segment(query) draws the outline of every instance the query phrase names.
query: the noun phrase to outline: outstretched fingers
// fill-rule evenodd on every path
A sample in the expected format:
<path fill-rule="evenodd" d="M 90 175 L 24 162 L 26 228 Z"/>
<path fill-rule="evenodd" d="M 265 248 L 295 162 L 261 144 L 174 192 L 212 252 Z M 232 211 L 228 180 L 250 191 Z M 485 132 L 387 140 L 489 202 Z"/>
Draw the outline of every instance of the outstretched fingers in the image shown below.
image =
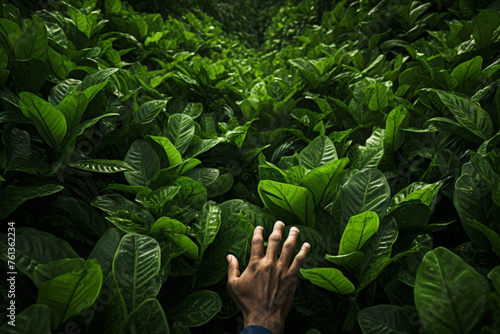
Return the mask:
<path fill-rule="evenodd" d="M 310 251 L 311 247 L 309 243 L 304 243 L 301 248 L 299 252 L 295 257 L 294 261 L 290 267 L 290 273 L 294 276 L 298 275 L 299 272 L 301 267 L 302 267 L 305 262 Z"/>

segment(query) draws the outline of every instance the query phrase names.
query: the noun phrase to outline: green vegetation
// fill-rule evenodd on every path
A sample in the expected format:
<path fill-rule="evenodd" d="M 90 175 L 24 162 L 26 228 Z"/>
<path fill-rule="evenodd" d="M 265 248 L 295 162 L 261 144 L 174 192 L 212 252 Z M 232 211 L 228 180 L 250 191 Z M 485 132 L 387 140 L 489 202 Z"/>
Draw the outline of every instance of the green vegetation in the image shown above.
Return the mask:
<path fill-rule="evenodd" d="M 0 219 L 7 228 L 15 228 L 15 252 L 9 251 L 10 234 L 0 240 L 2 271 L 16 270 L 16 327 L 7 325 L 9 310 L 2 308 L 3 333 L 56 333 L 70 331 L 84 333 L 234 333 L 242 321 L 226 290 L 226 253 L 236 254 L 243 268 L 247 265 L 253 228 L 262 224 L 266 239 L 276 219 L 300 228 L 299 242 L 311 242 L 311 253 L 303 269 L 294 304 L 286 326 L 287 333 L 498 333 L 500 322 L 500 1 L 452 0 L 411 1 L 393 0 L 328 1 L 324 0 L 158 1 L 83 0 L 47 1 L 0 0 Z M 2 305 L 9 305 L 9 281 L 0 283 Z"/>

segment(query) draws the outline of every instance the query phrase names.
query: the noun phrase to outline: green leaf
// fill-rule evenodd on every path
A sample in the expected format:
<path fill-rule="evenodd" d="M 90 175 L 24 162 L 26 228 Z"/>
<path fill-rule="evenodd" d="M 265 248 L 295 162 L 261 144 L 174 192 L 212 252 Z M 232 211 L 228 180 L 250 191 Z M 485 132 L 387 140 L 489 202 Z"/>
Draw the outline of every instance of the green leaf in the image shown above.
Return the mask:
<path fill-rule="evenodd" d="M 108 275 L 112 269 L 112 262 L 117 248 L 121 240 L 123 233 L 115 228 L 109 228 L 101 237 L 96 244 L 89 255 L 87 259 L 97 259 L 100 264 L 103 275 L 103 277 L 108 277 Z"/>
<path fill-rule="evenodd" d="M 123 161 L 117 160 L 95 159 L 91 159 L 87 160 L 82 160 L 67 164 L 71 167 L 86 171 L 104 173 L 114 173 L 126 171 L 132 171 L 135 169 L 130 165 Z"/>
<path fill-rule="evenodd" d="M 98 90 L 102 89 L 100 85 L 108 81 L 113 74 L 119 70 L 118 68 L 108 68 L 89 75 L 85 76 L 81 83 L 76 90 L 83 91 L 87 96 L 89 100 L 93 99 L 88 95 L 95 95 L 96 92 L 93 89 L 92 94 L 89 94 L 90 91 L 84 92 L 89 88 L 95 86 Z"/>
<path fill-rule="evenodd" d="M 500 205 L 500 178 L 495 172 L 488 162 L 478 154 L 472 151 L 470 153 L 472 162 L 474 166 L 478 173 L 484 181 L 489 190 L 491 191 L 493 199 L 497 205 Z"/>
<path fill-rule="evenodd" d="M 366 211 L 362 213 L 354 216 L 350 218 L 342 236 L 339 249 L 339 255 L 343 255 L 359 251 L 368 240 L 377 232 L 379 225 L 379 216 L 374 212 L 370 211 Z"/>
<path fill-rule="evenodd" d="M 197 219 L 196 223 L 191 226 L 190 235 L 194 236 L 200 245 L 202 250 L 202 251 L 209 245 L 213 242 L 219 230 L 221 223 L 221 211 L 217 204 L 212 201 L 210 201 L 204 204 L 201 214 Z"/>
<path fill-rule="evenodd" d="M 201 115 L 203 111 L 203 106 L 202 104 L 198 102 L 199 103 L 188 103 L 182 113 L 187 115 L 195 119 Z"/>
<path fill-rule="evenodd" d="M 11 185 L 5 186 L 0 189 L 0 219 L 3 219 L 7 217 L 13 212 L 22 204 L 27 201 L 34 198 L 47 196 L 61 191 L 64 187 L 56 183 L 48 182 L 48 183 L 37 185 L 23 187 Z"/>
<path fill-rule="evenodd" d="M 483 59 L 480 55 L 473 58 L 456 66 L 451 75 L 455 78 L 459 85 L 466 83 L 467 81 L 471 81 L 477 78 L 481 72 Z"/>
<path fill-rule="evenodd" d="M 170 329 L 162 307 L 156 298 L 151 298 L 146 300 L 130 313 L 124 327 L 124 333 L 136 334 L 140 333 L 157 334 L 170 334 Z"/>
<path fill-rule="evenodd" d="M 46 30 L 44 23 L 41 17 L 34 15 L 32 15 L 33 20 L 25 19 L 22 25 L 23 34 L 15 42 L 13 46 L 16 60 L 38 59 L 37 60 L 45 61 L 47 56 L 47 42 L 48 42 Z"/>
<path fill-rule="evenodd" d="M 166 131 L 166 136 L 174 145 L 177 149 L 181 155 L 185 153 L 190 144 L 194 137 L 195 129 L 194 120 L 190 116 L 183 114 L 174 114 L 169 118 Z M 189 156 L 194 158 L 194 155 Z"/>
<path fill-rule="evenodd" d="M 489 248 L 489 243 L 486 237 L 479 231 L 475 228 L 473 222 L 474 220 L 484 224 L 489 221 L 487 213 L 489 209 L 488 204 L 487 206 L 489 194 L 482 181 L 476 180 L 469 174 L 463 174 L 455 183 L 453 198 L 454 205 L 459 215 L 463 227 L 470 239 L 478 246 L 487 249 Z"/>
<path fill-rule="evenodd" d="M 57 148 L 64 138 L 67 131 L 67 125 L 65 117 L 59 110 L 49 103 L 33 94 L 26 92 L 22 92 L 20 95 L 20 107 L 24 114 L 33 120 L 35 126 L 40 134 L 46 142 L 48 144 L 54 148 Z"/>
<path fill-rule="evenodd" d="M 357 317 L 360 326 L 364 334 L 394 334 L 413 333 L 415 329 L 411 327 L 415 324 L 412 321 L 415 310 L 413 306 L 405 305 L 407 306 L 387 305 L 375 305 L 377 306 L 370 307 L 360 310 Z"/>
<path fill-rule="evenodd" d="M 184 177 L 185 176 L 192 178 L 192 179 L 201 183 L 206 187 L 212 184 L 216 181 L 220 174 L 219 170 L 215 168 L 196 168 L 184 173 Z"/>
<path fill-rule="evenodd" d="M 60 102 L 57 108 L 64 115 L 67 124 L 68 132 L 70 132 L 77 128 L 86 109 L 87 108 L 88 100 L 85 94 L 81 92 L 71 92 Z"/>
<path fill-rule="evenodd" d="M 471 132 L 484 140 L 489 139 L 493 133 L 493 125 L 490 115 L 483 109 L 473 102 L 469 100 L 449 92 L 442 91 L 438 91 L 438 95 L 441 100 L 448 108 L 458 122 Z"/>
<path fill-rule="evenodd" d="M 91 306 L 98 297 L 102 283 L 102 272 L 98 261 L 93 259 L 87 261 L 81 270 L 71 272 L 58 276 L 42 285 L 38 291 L 37 304 L 43 304 L 49 306 L 51 313 L 51 325 L 52 329 L 56 329 L 62 323 L 68 319 Z"/>
<path fill-rule="evenodd" d="M 384 149 L 387 153 L 391 153 L 396 151 L 403 143 L 405 139 L 405 132 L 400 130 L 408 126 L 409 122 L 405 108 L 401 106 L 399 106 L 392 110 L 387 117 L 386 124 L 384 140 Z"/>
<path fill-rule="evenodd" d="M 178 177 L 173 185 L 182 187 L 177 197 L 178 202 L 179 206 L 184 207 L 193 207 L 200 210 L 207 200 L 207 192 L 205 188 L 200 182 L 195 181 L 190 178 L 186 177 Z"/>
<path fill-rule="evenodd" d="M 365 93 L 368 99 L 368 106 L 370 110 L 377 111 L 382 111 L 385 107 L 389 105 L 389 93 L 392 93 L 391 88 L 393 82 L 388 82 L 384 83 L 378 83 L 370 85 L 366 90 Z"/>
<path fill-rule="evenodd" d="M 434 334 L 471 333 L 486 310 L 488 302 L 488 295 L 491 289 L 488 280 L 476 271 L 455 254 L 445 248 L 439 247 L 427 253 L 418 269 L 414 290 L 415 304 L 421 320 L 426 329 L 426 333 Z"/>
<path fill-rule="evenodd" d="M 225 231 L 220 231 L 217 235 L 211 247 L 207 248 L 200 266 L 197 276 L 196 286 L 201 287 L 210 286 L 217 283 L 222 280 L 227 273 L 227 263 L 226 256 L 230 253 L 236 256 L 241 262 L 247 252 L 248 244 L 247 245 L 248 235 L 242 228 L 235 227 Z"/>
<path fill-rule="evenodd" d="M 385 176 L 380 170 L 374 169 L 365 169 L 355 174 L 343 185 L 341 195 L 342 217 L 341 222 L 343 230 L 349 219 L 353 216 L 366 211 L 372 211 L 378 214 L 379 218 L 383 219 L 389 205 L 391 192 Z"/>
<path fill-rule="evenodd" d="M 261 199 L 269 210 L 277 217 L 283 217 L 283 220 L 290 223 L 295 220 L 294 216 L 298 217 L 306 226 L 313 227 L 315 226 L 315 219 L 313 197 L 311 192 L 306 188 L 301 187 L 277 182 L 268 180 L 262 180 L 258 186 L 258 192 Z M 289 217 L 289 221 L 285 220 L 285 217 Z"/>
<path fill-rule="evenodd" d="M 127 234 L 122 239 L 115 254 L 113 261 L 112 271 L 116 279 L 121 293 L 130 313 L 147 299 L 156 297 L 161 287 L 161 281 L 159 276 L 160 264 L 160 247 L 157 241 L 149 236 L 133 234 Z"/>
<path fill-rule="evenodd" d="M 481 48 L 485 47 L 492 43 L 498 35 L 498 23 L 500 20 L 500 15 L 498 11 L 490 10 L 481 10 L 477 16 L 473 20 L 473 36 L 475 40 L 477 45 Z"/>
<path fill-rule="evenodd" d="M 351 253 L 347 254 L 334 256 L 335 255 L 325 254 L 325 259 L 337 265 L 338 265 L 342 266 L 351 270 L 363 260 L 364 255 L 365 254 L 359 251 L 358 251 Z"/>
<path fill-rule="evenodd" d="M 106 13 L 112 14 L 117 15 L 115 14 L 120 14 L 121 8 L 121 0 L 105 0 L 105 9 Z"/>
<path fill-rule="evenodd" d="M 24 334 L 28 333 L 33 334 L 51 334 L 50 321 L 50 308 L 45 305 L 33 304 L 20 313 L 16 315 L 15 322 L 15 326 L 10 325 L 8 319 L 0 329 L 0 333 L 5 334 Z"/>
<path fill-rule="evenodd" d="M 20 271 L 33 280 L 35 268 L 40 264 L 44 264 L 61 259 L 74 258 L 78 258 L 78 255 L 66 241 L 58 238 L 49 233 L 44 232 L 31 228 L 26 227 L 16 228 L 16 243 L 15 247 L 16 269 Z M 2 250 L 1 259 L 6 262 L 9 261 L 7 249 L 7 236 L 6 234 L 0 248 Z"/>
<path fill-rule="evenodd" d="M 85 260 L 81 258 L 71 258 L 69 259 L 63 259 L 52 261 L 46 264 L 40 264 L 35 268 L 34 273 L 34 277 L 33 281 L 38 288 L 47 282 L 59 276 L 66 274 L 70 272 L 77 272 L 81 270 L 85 267 Z"/>
<path fill-rule="evenodd" d="M 151 123 L 166 106 L 168 100 L 152 100 L 154 101 L 149 101 L 143 104 L 134 112 L 133 117 L 135 123 L 146 124 Z"/>
<path fill-rule="evenodd" d="M 343 295 L 351 294 L 355 291 L 355 287 L 343 274 L 340 270 L 333 268 L 322 268 L 302 269 L 301 267 L 300 272 L 305 278 L 309 280 L 314 284 L 330 291 Z"/>
<path fill-rule="evenodd" d="M 169 139 L 165 137 L 155 136 L 150 136 L 148 137 L 152 139 L 157 143 L 164 149 L 168 159 L 170 166 L 174 166 L 180 164 L 182 161 L 182 157 L 181 155 L 176 148 L 170 141 Z"/>
<path fill-rule="evenodd" d="M 117 194 L 108 194 L 110 195 L 97 196 L 90 204 L 99 208 L 104 211 L 110 215 L 116 215 L 120 212 L 127 212 L 137 217 L 137 219 L 141 221 L 141 225 L 144 225 L 145 228 L 150 228 L 154 224 L 155 220 L 149 212 L 140 206 L 128 200 L 122 196 Z"/>
<path fill-rule="evenodd" d="M 124 173 L 126 179 L 131 185 L 140 186 L 147 186 L 148 182 L 157 174 L 160 169 L 160 161 L 154 149 L 144 140 L 138 139 L 133 142 L 126 155 L 124 161 L 134 168 L 134 171 Z"/>
<path fill-rule="evenodd" d="M 222 306 L 222 302 L 219 295 L 213 291 L 205 290 L 201 290 L 191 293 L 189 296 L 183 300 L 183 302 L 168 313 L 169 318 L 179 322 L 188 327 L 195 327 L 200 326 L 206 323 L 216 315 L 220 310 Z"/>
<path fill-rule="evenodd" d="M 491 248 L 495 254 L 499 257 L 500 257 L 500 237 L 498 233 L 481 223 L 475 220 L 472 220 L 469 224 L 473 229 L 479 233 L 483 234 L 484 236 L 488 241 L 490 245 L 491 246 L 487 247 L 488 251 Z M 480 245 L 483 246 L 485 245 Z"/>
<path fill-rule="evenodd" d="M 300 184 L 300 186 L 308 188 L 313 193 L 315 204 L 324 207 L 332 200 L 332 193 L 339 182 L 341 177 L 344 173 L 344 168 L 349 162 L 349 158 L 342 158 L 344 159 L 337 160 L 316 168 L 307 173 Z"/>
<path fill-rule="evenodd" d="M 322 135 L 317 137 L 305 148 L 300 152 L 299 157 L 299 164 L 309 169 L 313 169 L 320 166 L 327 164 L 338 159 L 336 149 L 332 141 L 326 136 Z"/>
<path fill-rule="evenodd" d="M 353 270 L 359 281 L 359 285 L 357 291 L 361 290 L 378 277 L 378 276 L 391 261 L 390 257 L 392 252 L 392 247 L 398 236 L 398 232 L 396 222 L 392 219 L 384 219 L 381 223 L 377 232 L 372 236 L 371 241 L 367 244 L 363 250 L 364 256 L 363 261 Z"/>

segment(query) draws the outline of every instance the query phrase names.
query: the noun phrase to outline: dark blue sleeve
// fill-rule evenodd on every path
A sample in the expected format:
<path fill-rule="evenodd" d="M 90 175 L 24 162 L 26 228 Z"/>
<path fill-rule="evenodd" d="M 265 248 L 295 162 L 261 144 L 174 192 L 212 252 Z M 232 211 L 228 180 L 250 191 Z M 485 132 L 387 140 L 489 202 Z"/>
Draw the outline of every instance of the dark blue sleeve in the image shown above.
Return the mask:
<path fill-rule="evenodd" d="M 252 326 L 248 326 L 244 328 L 242 332 L 239 334 L 273 334 L 273 332 L 264 327 L 253 325 Z"/>

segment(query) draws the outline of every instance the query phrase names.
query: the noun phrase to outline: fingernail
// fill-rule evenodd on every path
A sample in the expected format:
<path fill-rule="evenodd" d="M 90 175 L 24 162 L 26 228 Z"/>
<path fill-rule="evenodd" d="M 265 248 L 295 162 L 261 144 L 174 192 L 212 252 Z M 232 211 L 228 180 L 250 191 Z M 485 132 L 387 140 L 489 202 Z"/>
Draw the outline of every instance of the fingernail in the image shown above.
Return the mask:
<path fill-rule="evenodd" d="M 227 254 L 226 259 L 228 262 L 229 264 L 232 260 L 232 256 L 230 255 L 228 255 Z"/>
<path fill-rule="evenodd" d="M 299 232 L 299 229 L 296 227 L 292 227 L 290 230 L 290 232 L 297 233 Z"/>
<path fill-rule="evenodd" d="M 256 225 L 255 230 L 263 230 L 263 227 L 261 226 L 257 226 Z"/>
<path fill-rule="evenodd" d="M 306 248 L 310 248 L 312 246 L 310 244 L 306 242 L 305 244 L 304 242 L 303 246 Z"/>
<path fill-rule="evenodd" d="M 274 228 L 278 228 L 284 226 L 284 223 L 280 221 L 277 221 L 275 224 Z"/>

